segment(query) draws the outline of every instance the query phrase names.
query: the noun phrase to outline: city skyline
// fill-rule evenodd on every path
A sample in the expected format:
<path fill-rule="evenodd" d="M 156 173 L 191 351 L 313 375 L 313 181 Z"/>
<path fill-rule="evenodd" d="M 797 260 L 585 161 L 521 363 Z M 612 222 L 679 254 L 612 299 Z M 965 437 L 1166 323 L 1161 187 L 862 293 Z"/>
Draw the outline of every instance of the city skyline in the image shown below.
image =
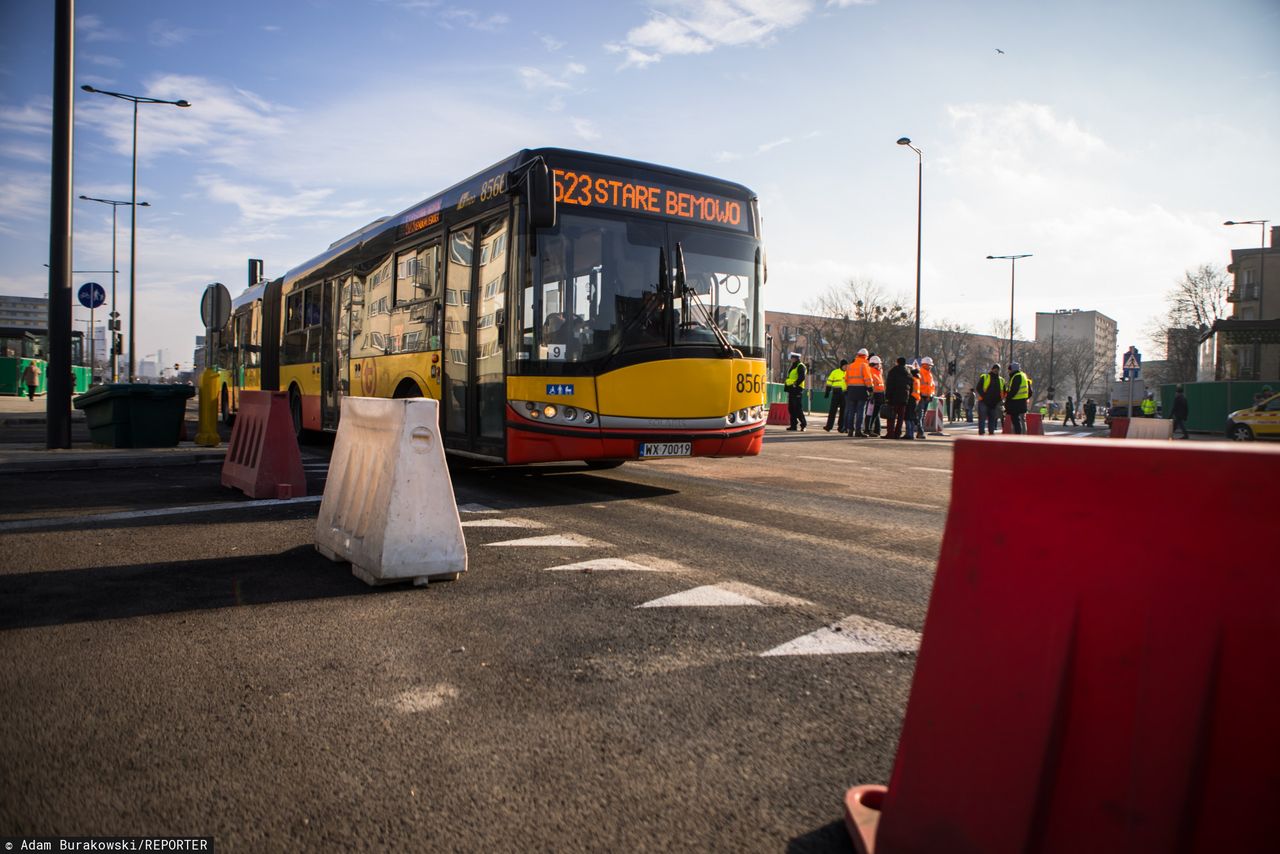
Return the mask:
<path fill-rule="evenodd" d="M 1256 233 L 1221 226 L 1225 219 L 1280 218 L 1269 206 L 1280 196 L 1278 66 L 1272 45 L 1280 27 L 1280 10 L 1265 2 L 1073 4 L 1070 9 L 1031 9 L 1012 3 L 777 2 L 674 0 L 610 7 L 606 15 L 587 4 L 461 6 L 425 0 L 356 3 L 316 2 L 289 12 L 234 1 L 211 9 L 142 2 L 123 8 L 81 0 L 78 12 L 76 84 L 192 102 L 190 110 L 144 106 L 139 115 L 139 212 L 138 255 L 138 353 L 191 350 L 202 288 L 212 280 L 242 291 L 246 257 L 261 257 L 276 277 L 378 216 L 396 212 L 523 147 L 549 145 L 594 150 L 701 171 L 743 183 L 760 193 L 770 271 L 768 309 L 806 313 L 825 289 L 862 277 L 915 302 L 916 157 L 894 143 L 906 135 L 923 151 L 923 325 L 957 320 L 984 334 L 1009 313 L 1008 265 L 986 261 L 987 254 L 1032 253 L 1019 267 L 1015 314 L 1026 335 L 1038 310 L 1093 308 L 1118 320 L 1121 347 L 1147 345 L 1143 329 L 1183 271 L 1207 262 L 1226 267 L 1232 249 L 1256 245 Z M 52 5 L 21 0 L 5 8 L 0 118 L 0 293 L 40 297 L 46 290 Z M 75 193 L 128 199 L 131 131 L 129 105 L 77 90 Z M 110 266 L 111 212 L 76 203 L 74 269 Z M 121 303 L 128 291 L 128 216 L 122 214 L 118 236 Z"/>

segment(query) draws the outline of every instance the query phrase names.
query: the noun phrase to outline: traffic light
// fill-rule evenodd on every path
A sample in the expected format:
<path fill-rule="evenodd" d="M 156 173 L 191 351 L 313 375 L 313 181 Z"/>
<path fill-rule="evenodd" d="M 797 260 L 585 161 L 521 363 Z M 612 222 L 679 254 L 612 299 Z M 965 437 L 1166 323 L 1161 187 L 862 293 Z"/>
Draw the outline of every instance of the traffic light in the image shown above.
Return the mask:
<path fill-rule="evenodd" d="M 121 333 L 115 333 L 113 336 L 113 341 L 112 352 L 116 355 L 123 355 L 123 341 Z"/>
<path fill-rule="evenodd" d="M 957 364 L 955 360 L 953 360 L 948 362 L 947 371 L 948 375 L 955 375 L 957 371 Z"/>

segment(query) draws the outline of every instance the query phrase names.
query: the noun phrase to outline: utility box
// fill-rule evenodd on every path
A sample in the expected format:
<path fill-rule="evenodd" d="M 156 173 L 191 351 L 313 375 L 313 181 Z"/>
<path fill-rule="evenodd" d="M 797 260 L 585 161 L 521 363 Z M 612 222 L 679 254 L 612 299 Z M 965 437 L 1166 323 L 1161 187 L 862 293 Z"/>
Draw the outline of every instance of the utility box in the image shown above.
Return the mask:
<path fill-rule="evenodd" d="M 191 385 L 156 385 L 136 383 L 118 383 L 99 386 L 74 399 L 74 407 L 84 411 L 91 439 L 96 444 L 119 448 L 173 447 L 178 444 L 185 416 L 186 403 L 196 392 Z"/>

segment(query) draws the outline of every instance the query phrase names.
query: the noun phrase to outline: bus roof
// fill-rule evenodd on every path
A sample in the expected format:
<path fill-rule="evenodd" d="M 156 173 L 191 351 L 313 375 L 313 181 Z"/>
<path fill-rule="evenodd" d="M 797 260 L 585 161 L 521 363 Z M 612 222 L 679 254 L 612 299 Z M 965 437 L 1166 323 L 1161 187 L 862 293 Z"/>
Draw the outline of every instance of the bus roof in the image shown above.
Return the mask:
<path fill-rule="evenodd" d="M 627 159 L 561 148 L 539 148 L 523 150 L 394 215 L 381 217 L 335 242 L 325 251 L 285 272 L 284 281 L 291 282 L 314 273 L 351 250 L 375 243 L 393 244 L 401 227 L 457 208 L 460 202 L 470 204 L 479 194 L 483 185 L 541 158 L 553 166 L 572 165 L 593 165 L 606 167 L 616 172 L 629 172 L 655 176 L 667 176 L 682 187 L 695 188 L 746 201 L 756 201 L 756 194 L 743 185 L 676 168 Z M 247 290 L 232 306 L 236 308 L 247 295 Z"/>
<path fill-rule="evenodd" d="M 247 287 L 242 293 L 233 299 L 232 304 L 232 312 L 233 314 L 241 308 L 254 302 L 262 299 L 268 282 L 263 281 L 251 287 Z"/>

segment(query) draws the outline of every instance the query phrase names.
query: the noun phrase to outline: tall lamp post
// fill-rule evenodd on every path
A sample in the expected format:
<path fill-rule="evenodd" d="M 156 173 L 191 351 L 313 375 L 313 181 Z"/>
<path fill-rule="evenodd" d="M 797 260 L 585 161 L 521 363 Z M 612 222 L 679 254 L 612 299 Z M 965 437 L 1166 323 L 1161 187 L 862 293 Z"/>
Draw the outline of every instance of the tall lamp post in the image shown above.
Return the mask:
<path fill-rule="evenodd" d="M 1009 350 L 1009 363 L 1014 362 L 1014 301 L 1016 274 L 1016 261 L 1023 258 L 1032 257 L 1031 253 L 1025 254 L 999 256 L 989 255 L 985 257 L 989 260 L 1011 260 L 1011 288 L 1010 311 Z"/>
<path fill-rule="evenodd" d="M 112 264 L 111 271 L 112 279 L 111 302 L 111 311 L 109 329 L 113 334 L 110 355 L 111 383 L 118 382 L 118 360 L 114 345 L 114 333 L 118 331 L 118 322 L 119 316 L 116 289 L 118 267 L 116 257 L 117 237 L 117 208 L 122 205 L 135 205 L 133 201 L 113 200 L 79 195 L 80 199 L 111 205 L 113 218 L 112 237 Z M 135 202 L 138 207 L 150 206 L 148 202 Z"/>
<path fill-rule="evenodd" d="M 897 144 L 911 148 L 918 155 L 917 241 L 916 278 L 915 324 L 915 358 L 918 362 L 920 356 L 920 332 L 921 274 L 921 247 L 922 225 L 922 151 L 913 145 L 908 137 L 903 137 L 897 140 Z"/>
<path fill-rule="evenodd" d="M 1258 312 L 1257 320 L 1264 320 L 1263 307 L 1265 272 L 1266 227 L 1270 220 L 1230 221 L 1223 222 L 1224 226 L 1247 225 L 1259 225 L 1261 229 L 1261 238 L 1259 258 Z"/>
<path fill-rule="evenodd" d="M 87 92 L 101 94 L 131 102 L 133 106 L 133 133 L 132 156 L 131 206 L 130 287 L 129 310 L 130 315 L 129 328 L 129 364 L 128 379 L 130 383 L 134 382 L 136 361 L 135 334 L 136 272 L 136 214 L 139 204 L 136 198 L 137 180 L 137 120 L 139 104 L 164 104 L 184 108 L 192 106 L 185 100 L 167 100 L 127 94 L 97 89 L 91 85 L 85 84 L 80 88 Z"/>

